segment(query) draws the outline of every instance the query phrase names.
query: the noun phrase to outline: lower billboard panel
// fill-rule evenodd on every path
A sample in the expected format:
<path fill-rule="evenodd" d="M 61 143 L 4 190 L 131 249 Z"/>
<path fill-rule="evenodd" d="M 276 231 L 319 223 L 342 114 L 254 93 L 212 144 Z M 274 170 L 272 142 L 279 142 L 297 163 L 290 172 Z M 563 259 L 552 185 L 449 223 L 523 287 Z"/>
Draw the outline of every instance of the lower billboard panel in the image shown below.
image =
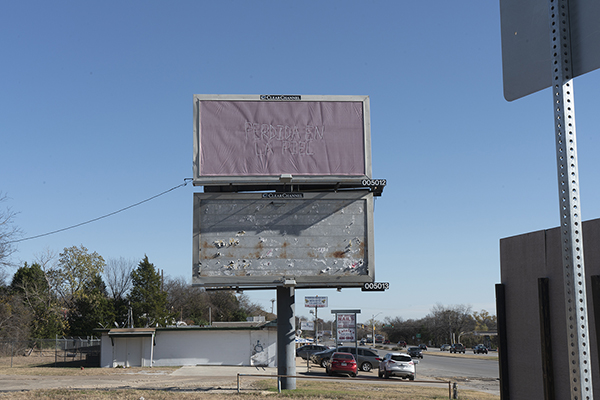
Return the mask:
<path fill-rule="evenodd" d="M 193 271 L 193 284 L 208 287 L 240 287 L 263 286 L 271 287 L 292 284 L 299 288 L 306 287 L 355 287 L 374 280 L 373 251 L 373 196 L 367 191 L 358 190 L 345 192 L 309 193 L 257 193 L 231 194 L 194 193 Z"/>

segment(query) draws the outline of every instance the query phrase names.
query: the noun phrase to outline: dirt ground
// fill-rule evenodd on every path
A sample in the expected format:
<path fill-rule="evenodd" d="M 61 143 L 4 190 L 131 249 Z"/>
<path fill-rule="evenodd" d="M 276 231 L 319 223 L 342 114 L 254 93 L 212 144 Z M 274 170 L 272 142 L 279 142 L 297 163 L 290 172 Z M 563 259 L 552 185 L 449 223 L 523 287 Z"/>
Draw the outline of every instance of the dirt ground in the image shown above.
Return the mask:
<path fill-rule="evenodd" d="M 237 393 L 237 374 L 272 375 L 278 373 L 276 368 L 228 366 L 200 366 L 137 368 L 89 368 L 80 366 L 81 362 L 74 361 L 65 363 L 64 360 L 56 360 L 54 355 L 34 355 L 27 357 L 0 357 L 0 399 L 11 393 L 44 389 L 97 390 L 130 389 L 172 391 L 190 390 L 197 392 Z M 458 387 L 465 390 L 469 389 L 499 396 L 499 384 L 497 380 L 477 381 L 457 377 L 453 381 L 457 383 Z M 442 382 L 435 384 L 424 382 L 411 383 L 397 379 L 393 379 L 386 381 L 366 381 L 375 384 L 419 385 L 433 387 L 448 388 L 448 384 Z M 308 373 L 306 362 L 299 359 L 297 363 L 297 375 L 321 376 L 327 378 L 322 368 L 312 366 Z M 254 384 L 257 380 L 269 379 L 268 377 L 240 376 L 241 390 L 257 391 Z M 377 372 L 361 373 L 357 379 L 377 379 Z M 421 376 L 417 379 L 421 381 L 436 381 L 434 377 Z"/>

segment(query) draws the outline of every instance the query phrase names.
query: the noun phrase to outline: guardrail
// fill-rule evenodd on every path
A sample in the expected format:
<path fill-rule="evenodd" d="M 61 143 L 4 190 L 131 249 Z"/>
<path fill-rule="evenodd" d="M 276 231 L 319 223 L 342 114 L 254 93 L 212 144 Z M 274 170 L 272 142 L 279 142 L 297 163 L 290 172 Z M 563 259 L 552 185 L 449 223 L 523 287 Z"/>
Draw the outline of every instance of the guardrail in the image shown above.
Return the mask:
<path fill-rule="evenodd" d="M 260 377 L 277 378 L 277 383 L 278 393 L 281 393 L 281 378 L 311 379 L 330 380 L 344 380 L 344 379 L 336 377 L 313 376 L 297 375 L 285 375 L 263 374 L 245 374 L 237 373 L 237 393 L 240 393 L 241 379 L 242 376 L 255 377 Z M 452 381 L 439 381 L 417 380 L 413 381 L 397 381 L 398 383 L 407 384 L 423 383 L 438 384 L 448 384 L 449 399 L 452 399 Z M 374 381 L 382 383 L 381 379 L 367 378 L 353 378 L 352 382 L 362 382 Z M 387 380 L 384 382 L 395 382 L 393 381 Z M 456 389 L 456 384 L 453 385 Z"/>

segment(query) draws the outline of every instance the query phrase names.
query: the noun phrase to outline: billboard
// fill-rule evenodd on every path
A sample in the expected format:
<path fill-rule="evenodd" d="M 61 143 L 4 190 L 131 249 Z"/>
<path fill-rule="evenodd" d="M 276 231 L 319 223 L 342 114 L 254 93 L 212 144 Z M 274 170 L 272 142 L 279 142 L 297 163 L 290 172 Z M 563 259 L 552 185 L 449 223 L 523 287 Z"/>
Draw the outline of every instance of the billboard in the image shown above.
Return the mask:
<path fill-rule="evenodd" d="M 318 296 L 305 296 L 305 307 L 314 308 L 321 308 L 328 307 L 328 297 L 324 296 L 320 297 Z"/>
<path fill-rule="evenodd" d="M 239 95 L 194 95 L 194 185 L 217 185 L 243 183 L 280 183 L 283 176 L 294 183 L 335 182 L 353 182 L 371 178 L 370 119 L 369 96 Z"/>
<path fill-rule="evenodd" d="M 365 282 L 372 282 L 374 277 L 373 224 L 373 195 L 365 190 L 335 192 L 281 193 L 194 193 L 192 284 L 208 287 L 273 287 L 291 284 L 298 288 L 321 287 L 359 287 Z"/>

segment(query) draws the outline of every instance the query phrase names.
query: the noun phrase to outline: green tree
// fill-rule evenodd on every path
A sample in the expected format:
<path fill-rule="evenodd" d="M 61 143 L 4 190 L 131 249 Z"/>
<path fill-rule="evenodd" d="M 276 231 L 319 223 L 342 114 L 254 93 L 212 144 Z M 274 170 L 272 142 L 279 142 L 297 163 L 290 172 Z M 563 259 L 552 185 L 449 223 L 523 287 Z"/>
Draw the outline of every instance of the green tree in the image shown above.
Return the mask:
<path fill-rule="evenodd" d="M 209 293 L 202 288 L 193 286 L 185 281 L 182 277 L 175 279 L 167 279 L 163 287 L 167 293 L 167 305 L 168 309 L 175 313 L 178 321 L 183 321 L 190 325 L 208 325 L 209 321 L 209 310 L 211 306 Z"/>
<path fill-rule="evenodd" d="M 78 292 L 75 296 L 74 306 L 69 315 L 69 319 L 70 335 L 82 337 L 95 335 L 93 329 L 100 328 L 105 328 L 111 325 L 114 320 L 113 306 L 107 295 L 106 286 L 99 275 L 96 275 L 91 282 L 86 283 L 83 290 Z"/>
<path fill-rule="evenodd" d="M 475 331 L 482 331 L 495 330 L 497 326 L 497 319 L 495 315 L 491 315 L 488 311 L 484 310 L 479 311 L 481 312 L 473 312 L 473 317 L 475 321 Z"/>
<path fill-rule="evenodd" d="M 201 288 L 193 286 L 186 282 L 184 278 L 170 279 L 167 278 L 164 284 L 164 288 L 168 295 L 167 300 L 167 309 L 172 311 L 175 315 L 176 319 L 186 322 L 187 324 L 206 325 L 212 320 L 217 321 L 244 321 L 249 316 L 264 316 L 267 318 L 275 318 L 275 314 L 270 314 L 264 310 L 257 304 L 252 303 L 246 294 L 236 294 L 230 291 L 216 291 L 208 292 Z"/>
<path fill-rule="evenodd" d="M 152 263 L 150 263 L 146 255 L 138 266 L 132 273 L 132 288 L 128 296 L 134 316 L 134 325 L 137 327 L 160 326 L 164 326 L 171 323 L 174 316 L 167 310 L 167 292 L 162 289 L 162 280 L 159 272 Z"/>
<path fill-rule="evenodd" d="M 39 264 L 35 263 L 30 266 L 25 262 L 24 266 L 19 268 L 14 275 L 10 287 L 13 292 L 22 293 L 29 291 L 33 291 L 34 293 L 49 292 L 50 288 L 44 272 Z"/>
<path fill-rule="evenodd" d="M 70 310 L 73 308 L 78 295 L 87 287 L 92 285 L 97 276 L 103 272 L 105 264 L 104 260 L 98 253 L 94 252 L 90 254 L 87 249 L 82 245 L 79 247 L 75 246 L 66 248 L 59 255 L 58 269 L 54 270 L 49 274 L 55 289 L 65 304 L 65 307 Z"/>
<path fill-rule="evenodd" d="M 52 292 L 45 273 L 39 264 L 35 263 L 30 266 L 25 262 L 24 266 L 19 268 L 14 275 L 10 287 L 11 293 L 19 298 L 25 308 L 32 316 L 30 323 L 30 336 L 36 338 L 53 338 L 57 335 L 61 335 L 65 334 L 66 324 L 60 305 L 56 297 Z"/>
<path fill-rule="evenodd" d="M 210 294 L 210 298 L 212 310 L 212 321 L 245 321 L 249 315 L 247 310 L 243 307 L 238 298 L 232 291 L 216 291 Z"/>

